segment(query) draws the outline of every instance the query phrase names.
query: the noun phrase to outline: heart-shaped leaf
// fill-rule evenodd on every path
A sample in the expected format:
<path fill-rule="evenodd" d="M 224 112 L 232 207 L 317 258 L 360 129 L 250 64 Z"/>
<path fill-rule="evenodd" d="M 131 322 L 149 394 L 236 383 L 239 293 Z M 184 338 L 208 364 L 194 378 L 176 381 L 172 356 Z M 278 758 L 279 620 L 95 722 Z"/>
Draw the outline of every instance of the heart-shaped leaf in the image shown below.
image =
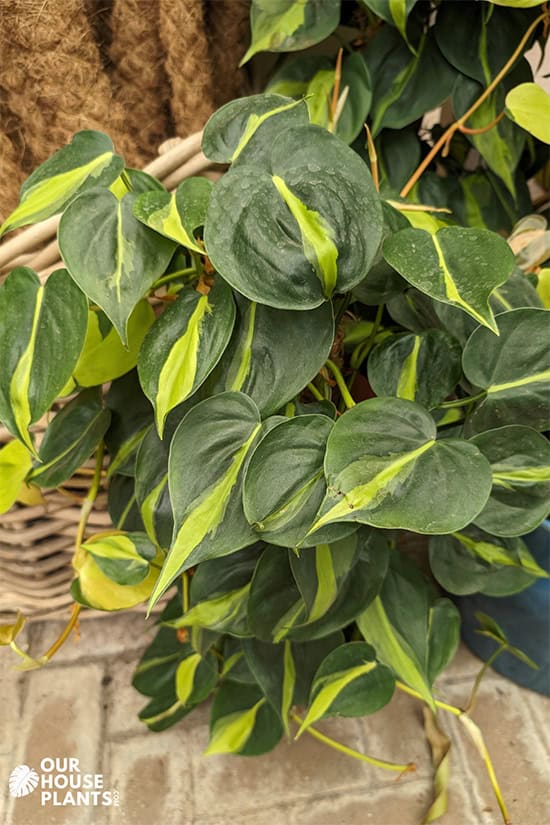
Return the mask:
<path fill-rule="evenodd" d="M 310 532 L 330 523 L 341 521 L 355 521 L 379 527 L 407 529 L 423 533 L 447 533 L 460 529 L 473 520 L 484 507 L 491 489 L 491 473 L 489 464 L 474 445 L 458 439 L 436 440 L 435 421 L 423 408 L 413 402 L 401 399 L 375 398 L 361 403 L 345 413 L 335 424 L 328 438 L 325 464 L 328 492 Z M 464 478 L 468 478 L 468 485 L 464 486 Z"/>
<path fill-rule="evenodd" d="M 126 345 L 128 320 L 134 308 L 154 281 L 163 274 L 175 248 L 174 242 L 162 237 L 145 226 L 133 216 L 133 204 L 137 195 L 127 195 L 119 201 L 110 191 L 102 189 L 93 189 L 78 196 L 65 210 L 60 221 L 58 237 L 61 254 L 71 276 L 90 299 L 102 308 L 117 330 Z"/>
<path fill-rule="evenodd" d="M 389 668 L 377 662 L 374 648 L 363 642 L 352 642 L 340 646 L 329 654 L 316 672 L 312 686 L 308 712 L 297 734 L 296 739 L 313 724 L 323 718 L 334 716 L 354 717 L 367 715 L 375 712 L 388 703 L 392 696 L 395 684 L 394 676 Z"/>
<path fill-rule="evenodd" d="M 196 177 L 184 180 L 172 194 L 165 191 L 146 192 L 138 196 L 133 203 L 133 214 L 141 222 L 162 235 L 195 252 L 203 254 L 204 250 L 195 239 L 195 231 L 203 225 L 213 184 L 208 179 Z"/>
<path fill-rule="evenodd" d="M 510 425 L 505 427 L 489 430 L 474 436 L 471 440 L 485 456 L 491 464 L 493 485 L 490 497 L 485 507 L 475 520 L 476 525 L 490 533 L 501 536 L 519 536 L 534 530 L 548 514 L 550 493 L 550 444 L 546 438 L 530 428 L 519 425 Z"/>
<path fill-rule="evenodd" d="M 479 591 L 490 596 L 507 596 L 521 591 L 538 579 L 549 576 L 535 561 L 524 542 L 518 537 L 497 537 L 471 525 L 464 530 L 445 536 L 437 536 L 430 539 L 430 566 L 437 581 L 449 592 L 459 595 L 468 595 Z"/>
<path fill-rule="evenodd" d="M 281 409 L 314 378 L 328 358 L 334 337 L 334 324 L 331 305 L 327 303 L 313 310 L 302 312 L 277 310 L 237 296 L 237 320 L 232 338 L 207 386 L 211 394 L 226 391 L 239 391 L 245 393 L 254 400 L 264 417 L 272 414 Z"/>
<path fill-rule="evenodd" d="M 213 114 L 205 126 L 202 142 L 203 153 L 211 160 L 220 163 L 262 163 L 268 158 L 271 144 L 281 130 L 290 126 L 307 125 L 309 121 L 307 107 L 303 100 L 297 101 L 279 94 L 268 93 L 245 97 L 227 103 Z"/>
<path fill-rule="evenodd" d="M 56 415 L 48 426 L 40 445 L 39 454 L 40 463 L 35 467 L 30 477 L 33 482 L 42 487 L 56 487 L 72 476 L 75 471 L 88 459 L 103 437 L 110 423 L 111 414 L 109 410 L 103 407 L 100 390 L 96 388 L 81 392 Z"/>
<path fill-rule="evenodd" d="M 169 462 L 169 487 L 175 523 L 172 545 L 151 600 L 151 607 L 180 573 L 201 561 L 230 554 L 254 542 L 255 535 L 245 518 L 241 502 L 243 470 L 251 447 L 260 431 L 260 415 L 254 402 L 242 393 L 223 393 L 199 403 L 188 412 L 176 431 L 171 444 Z"/>
<path fill-rule="evenodd" d="M 327 438 L 333 426 L 333 420 L 321 415 L 305 415 L 290 419 L 284 420 L 265 436 L 252 453 L 245 476 L 243 495 L 244 512 L 249 522 L 263 540 L 285 547 L 296 547 L 304 541 L 326 492 L 323 464 Z M 348 531 L 341 525 L 333 525 L 308 538 L 308 543 L 317 545 L 336 540 Z"/>
<path fill-rule="evenodd" d="M 302 0 L 298 4 L 292 0 L 253 0 L 251 8 L 251 26 L 252 36 L 251 45 L 241 61 L 241 66 L 255 54 L 261 51 L 293 51 L 307 48 L 325 39 L 338 25 L 340 17 L 340 0 Z"/>
<path fill-rule="evenodd" d="M 489 304 L 489 298 L 493 290 L 504 283 L 513 271 L 515 263 L 513 254 L 505 240 L 494 233 L 484 229 L 455 227 L 445 227 L 432 234 L 422 229 L 405 229 L 386 239 L 384 243 L 384 257 L 410 284 L 439 301 L 458 307 L 469 314 L 480 323 L 497 333 L 495 320 Z"/>
<path fill-rule="evenodd" d="M 460 616 L 455 606 L 447 599 L 438 599 L 434 588 L 422 575 L 414 563 L 400 554 L 393 554 L 388 572 L 380 593 L 356 621 L 365 640 L 375 648 L 377 659 L 389 667 L 402 680 L 419 693 L 435 712 L 435 705 L 431 690 L 434 680 L 453 657 L 459 642 Z"/>
<path fill-rule="evenodd" d="M 204 381 L 217 363 L 228 343 L 235 319 L 235 309 L 231 289 L 218 277 L 207 295 L 190 288 L 181 291 L 176 301 L 163 312 L 150 329 L 143 343 L 138 359 L 138 369 L 141 385 L 154 406 L 157 429 L 162 439 L 166 419 L 171 410 L 191 396 Z"/>
<path fill-rule="evenodd" d="M 0 363 L 0 419 L 15 437 L 19 438 L 33 454 L 37 456 L 28 427 L 35 422 L 48 410 L 71 376 L 84 342 L 87 319 L 87 303 L 85 297 L 69 276 L 66 270 L 58 270 L 51 274 L 43 286 L 33 269 L 21 268 L 14 269 L 0 288 L 0 345 L 2 352 Z"/>
<path fill-rule="evenodd" d="M 544 143 L 550 143 L 550 95 L 539 84 L 527 82 L 516 86 L 507 93 L 506 100 L 506 108 L 508 116 L 516 123 Z"/>
<path fill-rule="evenodd" d="M 43 220 L 62 210 L 76 195 L 91 187 L 107 187 L 117 178 L 124 168 L 123 159 L 114 153 L 112 141 L 103 133 L 91 130 L 84 130 L 75 134 L 70 144 L 60 149 L 34 171 L 27 179 L 21 188 L 19 205 L 8 217 L 0 229 L 0 236 L 6 232 L 25 225 Z"/>
<path fill-rule="evenodd" d="M 206 220 L 205 231 L 206 248 L 214 266 L 233 287 L 251 300 L 281 309 L 311 309 L 317 307 L 335 291 L 347 291 L 365 277 L 377 253 L 381 238 L 383 223 L 380 202 L 366 164 L 337 138 L 318 126 L 286 128 L 273 140 L 269 158 L 263 167 L 238 164 L 215 185 Z"/>
<path fill-rule="evenodd" d="M 544 309 L 524 308 L 503 313 L 497 316 L 499 336 L 495 336 L 487 330 L 480 327 L 473 332 L 466 344 L 463 354 L 463 369 L 467 379 L 475 386 L 486 390 L 486 396 L 481 400 L 467 420 L 467 429 L 471 434 L 509 424 L 523 424 L 540 431 L 548 429 L 549 420 L 548 409 L 550 402 L 550 359 L 548 345 L 550 330 L 550 312 Z"/>
<path fill-rule="evenodd" d="M 283 728 L 276 712 L 258 686 L 248 686 L 228 681 L 222 683 L 216 695 L 212 706 L 210 722 L 210 740 L 204 755 L 228 753 L 250 756 L 264 753 L 273 749 L 283 735 Z"/>
<path fill-rule="evenodd" d="M 429 409 L 438 405 L 454 390 L 461 376 L 461 350 L 456 341 L 445 332 L 435 329 L 418 334 L 401 334 L 388 337 L 372 351 L 368 361 L 368 375 L 370 384 L 376 395 L 381 396 L 390 395 L 414 401 Z"/>

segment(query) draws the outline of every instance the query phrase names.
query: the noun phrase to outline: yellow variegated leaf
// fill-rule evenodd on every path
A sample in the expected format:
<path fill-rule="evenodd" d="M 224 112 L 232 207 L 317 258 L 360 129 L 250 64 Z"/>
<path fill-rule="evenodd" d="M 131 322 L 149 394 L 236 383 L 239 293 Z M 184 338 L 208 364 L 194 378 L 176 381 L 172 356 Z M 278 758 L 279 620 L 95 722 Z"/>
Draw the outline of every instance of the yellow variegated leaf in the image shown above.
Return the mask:
<path fill-rule="evenodd" d="M 337 673 L 333 675 L 325 680 L 325 685 L 317 694 L 309 709 L 305 719 L 296 735 L 296 739 L 310 726 L 323 717 L 327 712 L 338 696 L 351 682 L 369 673 L 377 667 L 376 661 L 371 661 L 341 673 Z"/>
<path fill-rule="evenodd" d="M 263 697 L 250 708 L 244 711 L 237 711 L 220 718 L 215 722 L 208 747 L 204 752 L 204 755 L 209 755 L 225 753 L 239 753 L 245 745 L 253 731 L 258 712 L 267 700 Z"/>
<path fill-rule="evenodd" d="M 28 450 L 20 441 L 11 441 L 0 450 L 0 514 L 8 511 L 19 497 L 23 481 L 31 469 L 32 461 Z"/>
<path fill-rule="evenodd" d="M 176 694 L 179 702 L 185 705 L 193 691 L 195 675 L 202 658 L 200 654 L 196 653 L 185 658 L 178 666 L 175 679 L 176 689 Z"/>

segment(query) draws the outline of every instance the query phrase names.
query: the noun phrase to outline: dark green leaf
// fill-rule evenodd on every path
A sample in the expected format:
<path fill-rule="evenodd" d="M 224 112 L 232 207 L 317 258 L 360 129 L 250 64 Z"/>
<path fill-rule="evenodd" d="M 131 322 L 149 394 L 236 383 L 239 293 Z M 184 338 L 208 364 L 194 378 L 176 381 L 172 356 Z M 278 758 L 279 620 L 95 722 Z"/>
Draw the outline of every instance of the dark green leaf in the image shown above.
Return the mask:
<path fill-rule="evenodd" d="M 2 356 L 0 360 L 0 419 L 13 435 L 22 441 L 35 456 L 37 455 L 29 429 L 50 407 L 69 379 L 77 362 L 85 337 L 87 318 L 87 303 L 84 295 L 63 269 L 51 274 L 43 287 L 35 271 L 20 267 L 13 270 L 0 288 L 0 340 L 2 344 Z"/>

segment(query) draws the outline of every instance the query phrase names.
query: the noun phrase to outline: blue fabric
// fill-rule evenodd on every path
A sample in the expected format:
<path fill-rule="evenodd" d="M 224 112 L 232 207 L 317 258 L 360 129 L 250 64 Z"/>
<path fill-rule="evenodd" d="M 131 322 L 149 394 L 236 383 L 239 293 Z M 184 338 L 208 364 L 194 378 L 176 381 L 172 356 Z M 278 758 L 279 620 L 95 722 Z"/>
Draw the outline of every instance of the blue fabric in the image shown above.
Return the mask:
<path fill-rule="evenodd" d="M 515 657 L 505 652 L 498 657 L 493 665 L 495 670 L 518 684 L 545 695 L 550 695 L 550 579 L 540 579 L 519 594 L 502 598 L 489 597 L 479 594 L 456 599 L 462 618 L 462 636 L 467 645 L 477 655 L 485 661 L 495 651 L 496 643 L 476 633 L 479 624 L 475 618 L 475 613 L 480 610 L 492 617 L 503 629 L 511 643 L 521 649 L 539 665 L 539 671 L 534 671 Z M 550 574 L 550 521 L 546 521 L 537 529 L 523 538 L 539 565 Z"/>

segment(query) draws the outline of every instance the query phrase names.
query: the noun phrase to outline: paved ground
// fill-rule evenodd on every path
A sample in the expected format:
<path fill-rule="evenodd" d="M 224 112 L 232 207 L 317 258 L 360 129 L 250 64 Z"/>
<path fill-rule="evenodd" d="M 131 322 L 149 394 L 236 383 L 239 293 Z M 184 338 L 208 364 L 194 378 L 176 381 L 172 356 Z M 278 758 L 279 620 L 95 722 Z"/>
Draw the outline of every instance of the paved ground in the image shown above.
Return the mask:
<path fill-rule="evenodd" d="M 0 650 L 0 821 L 12 825 L 219 825 L 387 825 L 418 825 L 430 802 L 430 757 L 424 741 L 419 703 L 400 693 L 384 711 L 367 720 L 332 720 L 319 726 L 324 732 L 360 750 L 393 760 L 418 763 L 418 773 L 405 775 L 397 785 L 392 775 L 337 753 L 305 735 L 296 743 L 281 743 L 272 754 L 255 759 L 201 755 L 207 741 L 207 712 L 200 710 L 170 730 L 160 734 L 149 733 L 135 717 L 143 699 L 130 686 L 130 677 L 139 653 L 146 643 L 141 617 L 121 616 L 82 621 L 80 642 L 70 640 L 46 669 L 25 674 L 14 672 L 12 652 Z M 544 825 L 549 822 L 548 793 L 550 786 L 550 702 L 491 673 L 482 690 L 474 718 L 483 726 L 514 825 Z M 41 789 L 18 800 L 8 796 L 7 779 L 13 768 L 23 763 L 42 772 L 40 762 L 46 757 L 73 757 L 79 759 L 82 773 L 103 774 L 104 789 L 117 791 L 118 806 L 64 806 L 41 802 Z M 453 738 L 451 795 L 448 813 L 439 821 L 444 825 L 497 825 L 502 821 L 480 760 L 450 715 L 444 721 Z M 439 688 L 442 697 L 457 704 L 464 702 L 480 662 L 462 648 Z M 45 649 L 58 634 L 60 622 L 34 624 L 26 636 L 36 654 Z M 66 791 L 58 791 L 58 803 Z"/>

